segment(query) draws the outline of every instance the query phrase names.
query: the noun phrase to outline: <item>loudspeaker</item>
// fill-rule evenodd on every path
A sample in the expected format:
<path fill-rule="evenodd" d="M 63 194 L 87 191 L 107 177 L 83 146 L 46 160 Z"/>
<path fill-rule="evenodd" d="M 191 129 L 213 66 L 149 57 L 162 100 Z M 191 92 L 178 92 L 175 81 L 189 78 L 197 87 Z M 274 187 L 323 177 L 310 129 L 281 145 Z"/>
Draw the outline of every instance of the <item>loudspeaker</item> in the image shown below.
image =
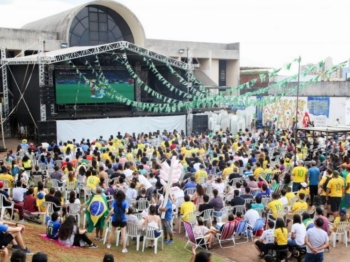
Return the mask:
<path fill-rule="evenodd" d="M 38 142 L 46 142 L 50 143 L 54 140 L 56 140 L 57 134 L 57 130 L 56 121 L 42 121 L 38 122 Z"/>
<path fill-rule="evenodd" d="M 194 113 L 193 117 L 192 126 L 192 132 L 194 133 L 196 132 L 201 133 L 207 131 L 208 127 L 208 115 L 195 115 Z"/>
<path fill-rule="evenodd" d="M 42 86 L 44 87 L 39 87 L 39 91 L 40 91 L 39 95 L 41 100 L 44 103 L 48 105 L 51 104 L 55 104 L 55 92 L 54 87 L 46 86 Z"/>

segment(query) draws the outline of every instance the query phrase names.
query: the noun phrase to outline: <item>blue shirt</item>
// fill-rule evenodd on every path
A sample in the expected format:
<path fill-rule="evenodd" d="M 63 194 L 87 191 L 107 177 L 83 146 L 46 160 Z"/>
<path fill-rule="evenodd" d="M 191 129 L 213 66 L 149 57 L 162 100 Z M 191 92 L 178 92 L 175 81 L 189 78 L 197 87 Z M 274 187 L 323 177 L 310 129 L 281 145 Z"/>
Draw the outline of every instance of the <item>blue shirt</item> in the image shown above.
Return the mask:
<path fill-rule="evenodd" d="M 256 195 L 262 197 L 266 196 L 270 196 L 270 190 L 271 189 L 267 188 L 266 192 L 261 192 Z"/>
<path fill-rule="evenodd" d="M 1 233 L 5 233 L 8 229 L 10 227 L 8 225 L 2 224 L 0 222 L 0 231 Z"/>
<path fill-rule="evenodd" d="M 194 181 L 191 181 L 187 182 L 184 186 L 184 190 L 190 188 L 196 188 L 197 185 Z"/>
<path fill-rule="evenodd" d="M 125 209 L 129 208 L 129 205 L 127 201 L 125 200 L 124 199 L 122 203 L 120 208 L 119 205 L 118 207 L 116 200 L 114 200 L 112 205 L 114 210 L 113 219 L 114 222 L 116 222 L 118 217 L 119 217 L 119 211 L 121 214 L 121 218 L 122 218 L 121 222 L 127 222 L 126 214 L 125 213 Z"/>
<path fill-rule="evenodd" d="M 172 212 L 173 214 L 172 207 L 172 202 L 169 198 L 166 206 L 165 208 L 168 210 L 166 210 L 164 219 L 167 221 L 171 221 L 172 219 Z"/>
<path fill-rule="evenodd" d="M 318 185 L 318 179 L 320 174 L 320 170 L 316 167 L 311 167 L 308 171 L 308 175 L 310 183 L 310 185 Z"/>
<path fill-rule="evenodd" d="M 58 237 L 58 232 L 61 225 L 58 221 L 53 221 L 49 220 L 49 222 L 47 224 L 47 230 L 46 234 L 48 238 L 53 239 Z"/>

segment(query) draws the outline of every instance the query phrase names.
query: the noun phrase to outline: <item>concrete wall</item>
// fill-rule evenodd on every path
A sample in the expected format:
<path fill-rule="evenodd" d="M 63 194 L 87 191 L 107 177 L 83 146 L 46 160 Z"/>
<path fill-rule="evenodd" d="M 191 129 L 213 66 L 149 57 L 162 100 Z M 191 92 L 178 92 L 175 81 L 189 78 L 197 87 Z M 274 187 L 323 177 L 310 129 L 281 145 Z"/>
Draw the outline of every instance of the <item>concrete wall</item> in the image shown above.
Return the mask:
<path fill-rule="evenodd" d="M 187 57 L 187 48 L 190 48 L 194 57 L 199 58 L 206 58 L 229 59 L 239 59 L 239 43 L 231 44 L 209 43 L 200 42 L 178 41 L 163 40 L 153 39 L 146 39 L 146 48 L 153 51 L 157 51 L 167 56 L 183 57 L 183 58 Z M 184 54 L 179 54 L 179 49 L 184 49 Z"/>
<path fill-rule="evenodd" d="M 210 77 L 211 61 L 211 59 L 209 59 L 199 58 L 198 61 L 200 65 L 200 69 L 209 77 Z"/>
<path fill-rule="evenodd" d="M 239 81 L 239 69 L 240 65 L 239 64 L 239 60 L 230 60 L 226 61 L 226 86 L 234 87 L 238 85 Z M 239 95 L 238 93 L 235 95 Z"/>
<path fill-rule="evenodd" d="M 214 83 L 216 83 L 218 86 L 219 76 L 219 60 L 217 59 L 212 59 L 211 62 L 210 77 Z"/>
<path fill-rule="evenodd" d="M 61 48 L 60 45 L 62 41 L 57 40 L 59 35 L 55 32 L 51 32 L 30 30 L 16 29 L 4 28 L 0 28 L 0 47 L 5 47 L 11 50 L 15 51 L 15 55 L 22 51 L 27 50 L 38 50 L 38 43 L 39 39 L 45 39 L 45 51 L 51 51 L 56 50 Z"/>
<path fill-rule="evenodd" d="M 331 81 L 327 82 L 319 82 L 315 84 L 309 86 L 299 91 L 299 95 L 302 96 L 309 96 L 342 97 L 348 97 L 350 93 L 350 81 Z M 297 83 L 291 83 L 286 87 L 281 90 L 286 91 L 288 96 L 296 96 L 296 92 L 288 92 L 289 89 L 297 87 Z M 281 91 L 279 90 L 273 89 L 271 88 L 268 93 L 270 95 L 279 94 Z M 274 83 L 270 83 L 271 86 Z"/>

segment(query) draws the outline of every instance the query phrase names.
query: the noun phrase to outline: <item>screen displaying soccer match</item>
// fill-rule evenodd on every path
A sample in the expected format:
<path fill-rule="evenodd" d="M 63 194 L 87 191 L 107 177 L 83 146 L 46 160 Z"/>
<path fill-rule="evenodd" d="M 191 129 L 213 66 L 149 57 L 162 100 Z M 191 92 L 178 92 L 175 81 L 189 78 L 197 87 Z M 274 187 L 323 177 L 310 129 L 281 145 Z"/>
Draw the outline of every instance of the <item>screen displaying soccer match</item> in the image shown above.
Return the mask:
<path fill-rule="evenodd" d="M 74 71 L 55 71 L 56 95 L 56 104 L 74 104 L 97 103 L 116 103 L 117 101 L 109 96 L 110 92 L 108 92 L 108 88 L 113 88 L 119 94 L 129 99 L 134 100 L 134 80 L 131 78 L 126 70 L 105 71 L 97 77 L 92 71 L 81 71 L 84 77 L 79 76 L 79 74 Z"/>

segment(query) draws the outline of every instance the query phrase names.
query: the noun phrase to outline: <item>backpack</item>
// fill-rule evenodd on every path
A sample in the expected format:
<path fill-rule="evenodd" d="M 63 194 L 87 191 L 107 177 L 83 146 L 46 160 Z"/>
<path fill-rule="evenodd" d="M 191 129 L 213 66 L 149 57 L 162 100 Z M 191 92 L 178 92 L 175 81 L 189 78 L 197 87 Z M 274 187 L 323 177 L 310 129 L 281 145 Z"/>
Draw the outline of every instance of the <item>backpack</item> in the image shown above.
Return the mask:
<path fill-rule="evenodd" d="M 327 187 L 328 183 L 332 178 L 333 177 L 327 177 L 326 180 L 322 186 L 323 191 L 326 192 L 327 191 Z"/>

